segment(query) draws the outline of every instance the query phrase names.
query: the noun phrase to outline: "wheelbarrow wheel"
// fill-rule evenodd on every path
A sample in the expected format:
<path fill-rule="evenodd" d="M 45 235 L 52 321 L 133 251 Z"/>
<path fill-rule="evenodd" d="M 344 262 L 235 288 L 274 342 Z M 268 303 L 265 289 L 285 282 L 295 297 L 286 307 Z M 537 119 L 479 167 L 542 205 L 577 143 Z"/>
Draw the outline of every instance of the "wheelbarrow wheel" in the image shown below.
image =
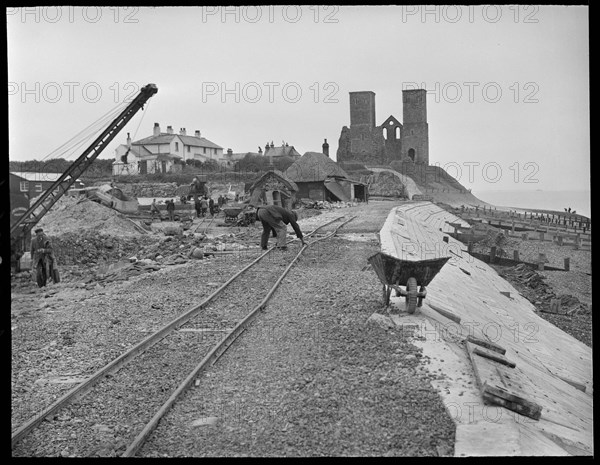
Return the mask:
<path fill-rule="evenodd" d="M 384 307 L 386 307 L 388 306 L 390 301 L 391 287 L 388 286 L 384 284 L 383 287 L 383 299 Z"/>
<path fill-rule="evenodd" d="M 407 282 L 407 294 L 405 299 L 406 303 L 406 308 L 409 314 L 413 314 L 416 310 L 418 297 L 417 296 L 417 283 L 415 277 L 410 277 Z"/>

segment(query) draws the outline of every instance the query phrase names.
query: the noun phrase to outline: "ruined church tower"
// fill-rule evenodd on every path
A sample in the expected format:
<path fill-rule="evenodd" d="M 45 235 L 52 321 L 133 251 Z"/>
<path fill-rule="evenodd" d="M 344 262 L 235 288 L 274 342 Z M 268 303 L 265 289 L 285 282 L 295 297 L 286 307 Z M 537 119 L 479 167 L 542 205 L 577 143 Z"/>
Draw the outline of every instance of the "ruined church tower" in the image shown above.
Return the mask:
<path fill-rule="evenodd" d="M 375 93 L 371 91 L 350 92 L 350 126 L 342 126 L 337 153 L 337 161 L 344 162 L 357 162 L 376 165 L 387 164 L 393 161 L 411 161 L 418 164 L 429 165 L 428 138 L 428 128 L 426 106 L 426 89 L 403 90 L 403 123 L 399 122 L 392 114 L 380 125 L 376 123 L 375 100 Z"/>
<path fill-rule="evenodd" d="M 402 160 L 409 158 L 416 163 L 429 164 L 428 137 L 428 129 L 426 105 L 426 89 L 416 89 L 414 90 L 403 90 L 403 127 L 402 150 Z"/>

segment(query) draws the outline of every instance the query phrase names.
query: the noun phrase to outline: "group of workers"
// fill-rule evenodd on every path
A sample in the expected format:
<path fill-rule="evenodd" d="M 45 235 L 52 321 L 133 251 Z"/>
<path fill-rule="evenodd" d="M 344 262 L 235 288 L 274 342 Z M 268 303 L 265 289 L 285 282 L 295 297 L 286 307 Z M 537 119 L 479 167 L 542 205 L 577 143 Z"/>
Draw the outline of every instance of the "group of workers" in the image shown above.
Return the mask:
<path fill-rule="evenodd" d="M 269 236 L 272 234 L 277 238 L 277 249 L 287 249 L 286 243 L 287 229 L 287 224 L 291 225 L 294 230 L 296 235 L 301 241 L 303 246 L 305 244 L 301 230 L 297 223 L 298 217 L 296 212 L 276 205 L 256 205 L 249 203 L 246 208 L 252 208 L 256 209 L 256 218 L 261 221 L 263 228 L 260 245 L 263 250 L 267 249 Z M 208 211 L 213 217 L 216 212 L 216 206 L 217 204 L 219 208 L 226 203 L 226 198 L 220 195 L 217 201 L 216 205 L 213 199 L 206 196 L 199 197 L 195 202 L 195 207 L 197 218 L 205 217 Z M 173 221 L 175 207 L 174 200 L 167 200 L 166 206 L 170 221 Z M 160 212 L 155 198 L 151 205 L 151 210 L 152 216 L 157 213 L 160 217 Z"/>

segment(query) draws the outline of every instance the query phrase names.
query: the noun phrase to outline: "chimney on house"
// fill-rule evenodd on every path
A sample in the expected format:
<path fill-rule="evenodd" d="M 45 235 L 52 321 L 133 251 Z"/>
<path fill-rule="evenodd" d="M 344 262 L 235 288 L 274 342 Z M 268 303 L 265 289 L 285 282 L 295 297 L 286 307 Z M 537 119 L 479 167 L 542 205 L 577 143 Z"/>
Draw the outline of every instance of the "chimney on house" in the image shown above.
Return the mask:
<path fill-rule="evenodd" d="M 159 136 L 160 134 L 160 126 L 158 122 L 156 122 L 154 123 L 153 134 L 155 136 Z"/>
<path fill-rule="evenodd" d="M 322 145 L 322 150 L 325 155 L 329 157 L 329 144 L 327 143 L 327 139 L 324 139 L 324 143 Z"/>
<path fill-rule="evenodd" d="M 232 153 L 232 149 L 228 148 L 227 151 L 227 153 L 228 155 L 232 155 L 233 151 Z"/>
<path fill-rule="evenodd" d="M 258 149 L 258 153 L 261 154 L 263 153 L 262 149 L 263 148 L 259 146 Z"/>
<path fill-rule="evenodd" d="M 195 137 L 199 137 L 197 138 L 201 137 L 201 134 L 200 130 L 195 130 Z"/>
<path fill-rule="evenodd" d="M 127 147 L 129 147 L 130 149 L 131 145 L 131 141 L 130 134 L 128 131 L 127 135 L 127 139 L 126 141 Z"/>
<path fill-rule="evenodd" d="M 186 130 L 185 128 L 181 128 L 180 131 L 180 135 L 186 135 Z"/>
<path fill-rule="evenodd" d="M 265 156 L 266 154 L 269 150 L 270 146 L 269 148 L 269 143 L 267 142 L 265 146 Z"/>
<path fill-rule="evenodd" d="M 173 130 L 172 126 L 167 126 L 167 133 L 169 134 L 173 134 Z"/>

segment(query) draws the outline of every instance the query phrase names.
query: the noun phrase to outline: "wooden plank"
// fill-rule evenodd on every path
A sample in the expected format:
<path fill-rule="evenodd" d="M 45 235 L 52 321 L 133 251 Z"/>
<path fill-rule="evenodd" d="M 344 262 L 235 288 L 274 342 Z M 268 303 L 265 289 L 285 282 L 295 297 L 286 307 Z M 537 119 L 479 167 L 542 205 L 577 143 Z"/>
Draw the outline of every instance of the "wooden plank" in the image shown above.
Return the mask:
<path fill-rule="evenodd" d="M 539 420 L 541 416 L 542 406 L 534 402 L 528 400 L 499 386 L 489 384 L 485 381 L 482 390 L 483 398 L 493 403 L 496 403 L 516 412 L 534 419 Z"/>
<path fill-rule="evenodd" d="M 506 354 L 506 349 L 492 342 L 486 341 L 471 335 L 469 335 L 466 339 L 468 342 L 479 345 L 488 349 L 496 352 L 502 355 Z"/>
<path fill-rule="evenodd" d="M 557 375 L 560 379 L 581 391 L 584 392 L 586 391 L 586 385 L 580 382 L 578 382 L 563 376 Z"/>
<path fill-rule="evenodd" d="M 428 304 L 430 308 L 431 308 L 438 313 L 455 322 L 460 324 L 461 320 L 462 319 L 453 313 L 429 302 Z"/>
<path fill-rule="evenodd" d="M 487 358 L 512 368 L 516 366 L 515 362 L 512 361 L 501 355 L 494 352 L 481 347 L 474 347 L 473 352 L 477 355 Z"/>
<path fill-rule="evenodd" d="M 497 365 L 493 367 L 493 362 L 486 358 L 477 355 L 476 352 L 477 347 L 466 341 L 466 346 L 480 390 L 483 399 L 488 402 L 499 405 L 523 415 L 538 420 L 541 415 L 541 406 L 527 399 L 519 392 L 514 391 L 519 387 L 512 384 L 510 386 L 510 390 L 500 386 L 508 384 L 504 380 L 502 369 Z"/>

